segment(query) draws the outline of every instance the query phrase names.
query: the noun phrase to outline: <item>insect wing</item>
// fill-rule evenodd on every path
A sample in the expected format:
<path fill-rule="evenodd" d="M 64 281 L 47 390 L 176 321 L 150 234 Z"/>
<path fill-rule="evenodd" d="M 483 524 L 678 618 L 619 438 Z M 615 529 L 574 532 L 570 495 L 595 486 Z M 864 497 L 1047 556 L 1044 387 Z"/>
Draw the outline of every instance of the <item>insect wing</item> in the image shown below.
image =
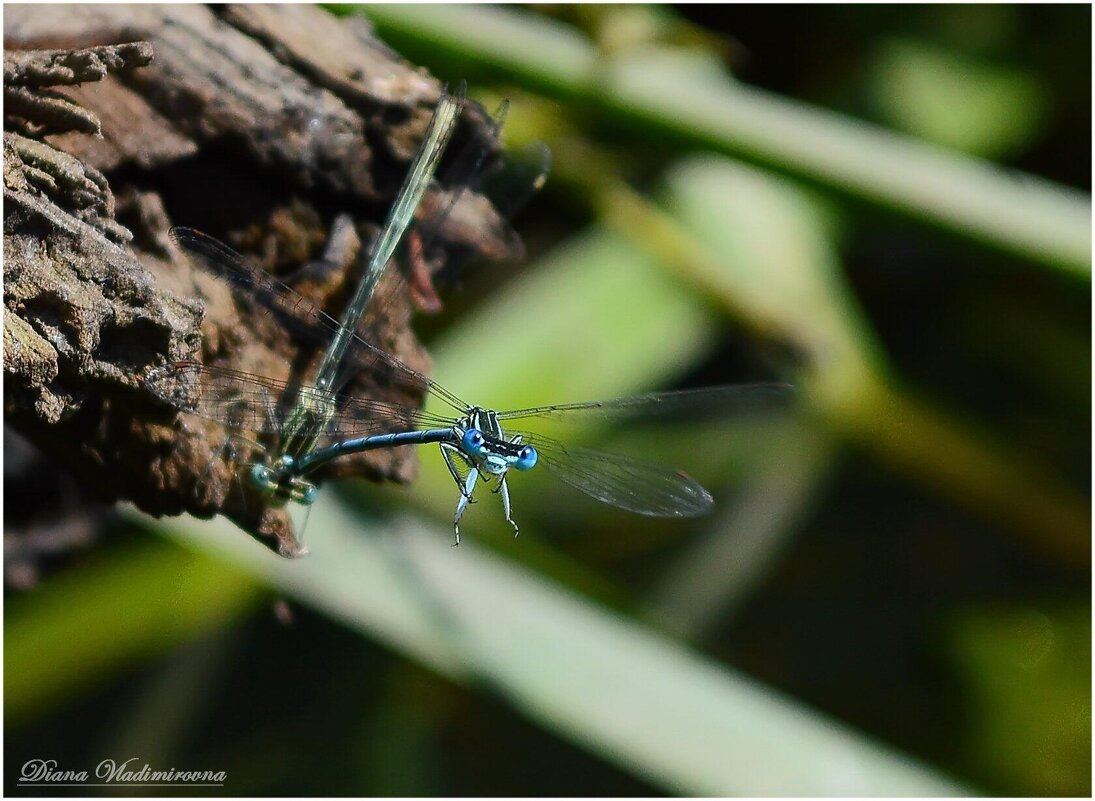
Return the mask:
<path fill-rule="evenodd" d="M 602 418 L 619 421 L 690 421 L 698 417 L 725 416 L 782 405 L 791 397 L 793 389 L 788 383 L 755 383 L 730 385 L 654 393 L 616 399 L 541 406 L 498 413 L 499 420 L 517 420 L 529 418 L 555 419 Z"/>
<path fill-rule="evenodd" d="M 226 368 L 206 366 L 194 361 L 180 361 L 154 368 L 145 375 L 145 384 L 157 397 L 176 408 L 217 422 L 231 429 L 279 437 L 285 426 L 285 400 L 292 391 L 288 384 L 272 379 Z M 310 387 L 298 388 L 297 395 L 314 392 L 318 403 L 329 397 L 336 409 L 319 434 L 332 439 L 364 436 L 383 431 L 410 430 L 421 425 L 436 425 L 438 420 L 409 407 L 397 404 L 343 396 L 326 396 Z"/>
<path fill-rule="evenodd" d="M 522 433 L 522 441 L 532 444 L 537 449 L 540 459 L 560 481 L 602 502 L 638 514 L 655 517 L 692 517 L 706 514 L 714 504 L 711 494 L 694 479 L 681 471 L 666 466 L 646 462 L 622 455 L 571 445 L 537 434 Z"/>

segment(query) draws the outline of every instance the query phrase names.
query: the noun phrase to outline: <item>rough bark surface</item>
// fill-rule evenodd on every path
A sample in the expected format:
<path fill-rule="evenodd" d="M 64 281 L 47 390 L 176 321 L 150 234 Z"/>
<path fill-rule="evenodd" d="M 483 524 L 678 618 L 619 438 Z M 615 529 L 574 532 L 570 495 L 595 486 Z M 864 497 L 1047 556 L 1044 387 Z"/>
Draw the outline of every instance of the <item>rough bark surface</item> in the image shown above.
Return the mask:
<path fill-rule="evenodd" d="M 224 514 L 287 557 L 304 552 L 285 510 L 265 503 L 240 482 L 238 467 L 221 457 L 227 433 L 215 423 L 180 414 L 159 402 L 143 387 L 142 376 L 152 366 L 187 357 L 292 382 L 301 380 L 314 360 L 270 315 L 233 296 L 229 288 L 187 261 L 166 236 L 173 223 L 200 228 L 256 258 L 266 268 L 282 273 L 319 255 L 335 217 L 349 213 L 354 223 L 342 270 L 296 287 L 337 316 L 345 284 L 353 287 L 357 250 L 375 233 L 427 123 L 441 85 L 375 40 L 364 20 L 339 20 L 311 6 L 7 6 L 5 18 L 4 250 L 5 418 L 104 500 L 129 500 L 150 514 Z M 465 192 L 439 232 L 440 251 L 515 256 L 521 246 L 484 198 Z M 428 371 L 429 359 L 408 326 L 415 305 L 397 275 L 383 280 L 361 333 L 418 370 Z M 408 481 L 416 464 L 410 448 L 350 456 L 318 476 L 353 475 Z M 486 114 L 471 105 L 456 135 L 453 150 L 475 143 L 496 149 Z M 405 389 L 362 376 L 347 391 L 416 405 Z M 427 216 L 447 206 L 449 195 L 440 186 L 431 189 L 423 208 Z M 441 257 L 428 259 L 412 282 L 421 289 L 423 273 L 443 267 Z"/>

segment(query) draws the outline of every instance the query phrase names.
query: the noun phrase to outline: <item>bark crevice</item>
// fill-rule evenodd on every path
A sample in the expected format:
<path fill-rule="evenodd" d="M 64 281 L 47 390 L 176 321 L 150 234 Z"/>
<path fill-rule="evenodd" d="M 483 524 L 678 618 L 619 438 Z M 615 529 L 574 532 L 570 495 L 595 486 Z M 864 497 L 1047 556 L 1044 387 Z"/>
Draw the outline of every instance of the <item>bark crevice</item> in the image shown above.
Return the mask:
<path fill-rule="evenodd" d="M 5 418 L 103 500 L 130 500 L 149 514 L 225 514 L 285 556 L 304 552 L 284 509 L 270 508 L 248 491 L 219 451 L 226 435 L 220 426 L 167 409 L 145 389 L 140 378 L 150 366 L 188 357 L 291 381 L 310 358 L 270 318 L 232 296 L 230 289 L 192 265 L 171 246 L 166 230 L 175 223 L 205 230 L 279 272 L 319 256 L 333 220 L 349 213 L 361 241 L 373 236 L 429 118 L 441 84 L 376 41 L 364 20 L 341 20 L 310 6 L 69 6 L 10 6 L 5 17 L 4 238 Z M 472 193 L 461 199 L 439 235 L 444 250 L 503 257 L 518 255 L 520 245 L 489 203 Z M 410 329 L 413 299 L 393 296 L 400 282 L 385 280 L 362 331 L 416 369 L 429 371 L 429 358 Z M 362 475 L 375 480 L 411 480 L 416 465 L 410 448 L 363 454 L 340 461 L 322 475 Z M 454 145 L 493 143 L 488 117 L 476 106 L 464 119 Z M 351 272 L 326 283 L 297 287 L 335 312 Z M 364 375 L 348 390 L 368 397 L 417 403 L 397 387 L 371 385 Z M 448 195 L 438 186 L 426 197 L 425 214 L 444 208 Z"/>

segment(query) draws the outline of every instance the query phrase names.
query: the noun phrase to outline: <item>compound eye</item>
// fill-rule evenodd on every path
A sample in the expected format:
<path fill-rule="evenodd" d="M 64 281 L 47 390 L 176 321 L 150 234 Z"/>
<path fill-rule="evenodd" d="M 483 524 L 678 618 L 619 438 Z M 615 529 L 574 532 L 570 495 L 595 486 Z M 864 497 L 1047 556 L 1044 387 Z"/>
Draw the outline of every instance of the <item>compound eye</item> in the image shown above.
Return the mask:
<path fill-rule="evenodd" d="M 312 505 L 318 497 L 318 487 L 307 482 L 298 482 L 293 486 L 292 495 L 293 500 L 304 505 Z"/>
<path fill-rule="evenodd" d="M 534 447 L 527 445 L 519 450 L 516 462 L 514 466 L 519 470 L 530 470 L 536 465 L 538 458 L 538 454 Z"/>
<path fill-rule="evenodd" d="M 485 439 L 482 433 L 478 429 L 470 428 L 463 434 L 462 443 L 465 450 L 472 455 L 478 455 L 483 451 L 485 443 Z"/>
<path fill-rule="evenodd" d="M 272 491 L 276 486 L 276 482 L 273 475 L 273 471 L 265 465 L 261 464 L 255 464 L 250 471 L 250 478 L 253 486 L 262 491 Z"/>

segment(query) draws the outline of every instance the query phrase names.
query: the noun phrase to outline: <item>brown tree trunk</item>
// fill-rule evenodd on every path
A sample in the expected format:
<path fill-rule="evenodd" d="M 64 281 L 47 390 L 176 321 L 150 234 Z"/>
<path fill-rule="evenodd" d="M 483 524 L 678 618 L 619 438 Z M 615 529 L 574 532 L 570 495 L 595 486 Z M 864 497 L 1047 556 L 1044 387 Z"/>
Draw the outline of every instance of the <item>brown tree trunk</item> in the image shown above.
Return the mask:
<path fill-rule="evenodd" d="M 257 257 L 269 270 L 284 270 L 316 257 L 336 216 L 349 214 L 355 223 L 346 262 L 375 233 L 428 121 L 441 84 L 381 45 L 363 19 L 340 20 L 313 6 L 10 6 L 5 14 L 4 253 L 5 419 L 73 473 L 81 484 L 105 500 L 130 500 L 149 514 L 224 514 L 287 557 L 303 552 L 286 513 L 251 493 L 219 451 L 227 433 L 217 423 L 179 414 L 148 393 L 141 378 L 151 366 L 187 357 L 289 381 L 299 380 L 311 357 L 274 320 L 234 298 L 228 287 L 190 264 L 166 236 L 171 224 L 195 226 Z M 443 245 L 492 257 L 513 256 L 519 245 L 483 198 L 465 193 L 441 230 Z M 428 358 L 409 327 L 412 299 L 390 296 L 406 284 L 386 276 L 361 332 L 418 370 L 428 370 Z M 348 457 L 326 473 L 408 481 L 414 475 L 413 455 L 407 448 Z M 352 286 L 352 270 L 329 281 L 297 287 L 338 316 L 343 279 Z M 495 147 L 486 115 L 472 104 L 456 138 Z M 397 387 L 373 385 L 363 375 L 346 391 L 375 399 L 418 403 Z M 425 213 L 448 206 L 445 190 L 435 186 L 424 204 Z"/>

